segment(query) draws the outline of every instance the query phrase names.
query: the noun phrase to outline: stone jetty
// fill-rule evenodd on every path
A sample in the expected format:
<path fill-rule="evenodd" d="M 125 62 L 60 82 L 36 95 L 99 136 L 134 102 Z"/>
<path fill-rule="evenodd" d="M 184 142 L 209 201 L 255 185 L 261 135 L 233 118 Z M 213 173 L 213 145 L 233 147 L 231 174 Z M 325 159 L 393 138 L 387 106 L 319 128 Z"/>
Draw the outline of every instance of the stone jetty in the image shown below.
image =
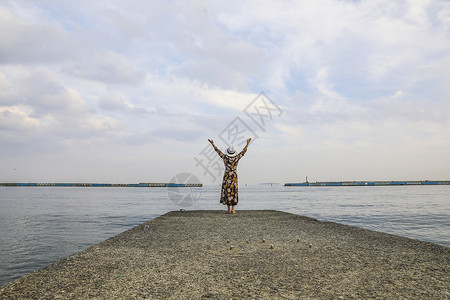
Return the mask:
<path fill-rule="evenodd" d="M 278 211 L 253 210 L 249 211 L 239 211 L 234 215 L 226 214 L 222 211 L 182 211 L 170 212 L 44 268 L 0 287 L 0 299 L 203 299 L 431 299 L 450 299 L 450 248 L 416 240 L 329 222 L 323 222 L 297 215 Z"/>

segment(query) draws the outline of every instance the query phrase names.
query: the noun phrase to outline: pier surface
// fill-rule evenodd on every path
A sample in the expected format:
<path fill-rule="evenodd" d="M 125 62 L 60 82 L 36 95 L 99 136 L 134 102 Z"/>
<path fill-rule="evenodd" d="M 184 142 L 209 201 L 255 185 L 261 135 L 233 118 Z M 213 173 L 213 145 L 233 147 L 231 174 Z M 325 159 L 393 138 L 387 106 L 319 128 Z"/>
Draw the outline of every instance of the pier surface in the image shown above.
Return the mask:
<path fill-rule="evenodd" d="M 220 211 L 188 211 L 170 212 L 35 272 L 0 287 L 0 299 L 32 298 L 65 299 L 93 298 L 106 299 L 240 299 L 244 298 L 275 299 L 449 299 L 450 274 L 449 270 L 450 248 L 406 238 L 328 222 L 323 222 L 281 211 L 239 211 L 233 216 Z"/>

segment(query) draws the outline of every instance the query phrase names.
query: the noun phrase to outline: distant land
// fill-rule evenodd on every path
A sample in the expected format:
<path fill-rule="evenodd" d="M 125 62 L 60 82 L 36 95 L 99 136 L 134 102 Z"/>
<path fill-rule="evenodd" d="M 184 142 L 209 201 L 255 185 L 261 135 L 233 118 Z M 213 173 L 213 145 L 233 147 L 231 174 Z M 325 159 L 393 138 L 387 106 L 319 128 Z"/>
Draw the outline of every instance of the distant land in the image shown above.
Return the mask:
<path fill-rule="evenodd" d="M 200 183 L 147 183 L 127 184 L 115 183 L 117 184 L 105 183 L 0 183 L 0 186 L 16 187 L 18 186 L 33 187 L 94 187 L 201 187 L 204 186 Z"/>
<path fill-rule="evenodd" d="M 348 181 L 326 182 L 313 182 L 291 183 L 285 183 L 284 187 L 285 186 L 401 186 L 424 185 L 450 185 L 450 180 L 445 181 L 435 180 L 426 180 L 424 181 Z"/>
<path fill-rule="evenodd" d="M 126 183 L 20 183 L 11 182 L 7 183 L 0 183 L 0 186 L 11 187 L 202 187 L 203 183 Z M 422 181 L 338 181 L 316 182 L 285 183 L 284 186 L 301 186 L 305 187 L 310 186 L 314 187 L 327 186 L 412 186 L 423 185 L 427 186 L 438 185 L 450 185 L 450 180 L 426 180 Z M 258 183 L 264 186 L 280 186 L 281 183 L 271 182 Z"/>

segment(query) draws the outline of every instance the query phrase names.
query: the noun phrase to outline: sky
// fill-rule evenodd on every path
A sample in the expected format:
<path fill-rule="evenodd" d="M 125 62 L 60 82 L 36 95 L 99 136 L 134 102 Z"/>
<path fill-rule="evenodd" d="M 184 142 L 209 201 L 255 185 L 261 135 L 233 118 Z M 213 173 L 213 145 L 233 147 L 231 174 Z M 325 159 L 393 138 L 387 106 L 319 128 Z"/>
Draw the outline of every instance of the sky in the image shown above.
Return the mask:
<path fill-rule="evenodd" d="M 309 181 L 382 180 L 450 180 L 450 1 L 407 1 L 378 0 L 358 1 L 334 0 L 288 1 L 153 1 L 143 0 L 121 1 L 43 1 L 0 0 L 0 182 L 86 182 L 109 183 L 167 182 L 183 173 L 193 174 L 203 184 L 220 184 L 223 165 L 208 143 L 211 138 L 223 152 L 230 144 L 240 151 L 246 138 L 254 138 L 238 166 L 239 184 L 302 182 L 308 177 Z"/>

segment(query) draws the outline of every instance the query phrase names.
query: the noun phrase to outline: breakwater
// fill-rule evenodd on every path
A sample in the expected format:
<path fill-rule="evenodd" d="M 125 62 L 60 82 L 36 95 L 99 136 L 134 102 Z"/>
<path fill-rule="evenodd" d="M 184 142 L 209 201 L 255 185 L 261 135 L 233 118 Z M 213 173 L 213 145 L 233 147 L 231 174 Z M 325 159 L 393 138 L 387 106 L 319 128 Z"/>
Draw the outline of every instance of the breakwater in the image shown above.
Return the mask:
<path fill-rule="evenodd" d="M 331 182 L 314 182 L 292 183 L 285 183 L 285 186 L 400 186 L 423 185 L 450 185 L 450 181 L 430 181 L 425 181 L 353 181 Z"/>
<path fill-rule="evenodd" d="M 239 211 L 233 216 L 220 211 L 183 211 L 171 212 L 145 223 L 35 272 L 0 287 L 0 299 L 191 299 L 337 299 L 448 299 L 448 260 L 450 248 L 396 236 L 309 218 L 278 211 L 262 211 Z"/>
<path fill-rule="evenodd" d="M 17 186 L 34 187 L 94 187 L 201 187 L 204 186 L 200 183 L 144 183 L 130 184 L 114 183 L 116 184 L 108 183 L 0 183 L 0 186 L 17 187 Z"/>

